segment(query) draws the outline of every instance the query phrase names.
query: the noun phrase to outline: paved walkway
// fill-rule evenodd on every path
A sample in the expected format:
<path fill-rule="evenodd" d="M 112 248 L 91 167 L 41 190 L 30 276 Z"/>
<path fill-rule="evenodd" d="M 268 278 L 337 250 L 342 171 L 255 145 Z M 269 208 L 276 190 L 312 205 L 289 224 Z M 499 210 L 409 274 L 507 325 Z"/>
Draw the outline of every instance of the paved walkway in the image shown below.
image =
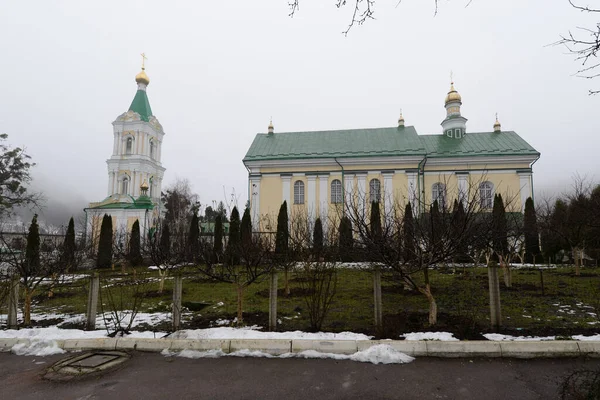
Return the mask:
<path fill-rule="evenodd" d="M 190 359 L 160 356 L 160 354 L 135 352 L 131 360 L 122 369 L 110 372 L 102 376 L 66 383 L 49 382 L 41 379 L 40 375 L 46 367 L 66 356 L 34 357 L 18 356 L 8 353 L 0 353 L 0 399 L 266 399 L 486 399 L 556 399 L 558 386 L 563 377 L 573 370 L 581 368 L 600 369 L 600 359 L 543 359 L 525 360 L 503 359 L 455 359 L 417 358 L 413 363 L 402 365 L 376 365 L 349 361 L 289 359 L 265 359 L 228 357 L 217 359 Z"/>

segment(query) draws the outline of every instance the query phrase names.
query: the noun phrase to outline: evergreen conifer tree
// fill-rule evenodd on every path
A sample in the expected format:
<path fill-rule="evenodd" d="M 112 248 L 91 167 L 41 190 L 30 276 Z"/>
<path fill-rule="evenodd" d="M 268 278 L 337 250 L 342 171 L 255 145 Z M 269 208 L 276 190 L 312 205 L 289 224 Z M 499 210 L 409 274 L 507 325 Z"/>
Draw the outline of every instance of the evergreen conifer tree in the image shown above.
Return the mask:
<path fill-rule="evenodd" d="M 457 241 L 456 246 L 456 254 L 455 259 L 461 261 L 468 261 L 464 258 L 466 258 L 468 244 L 465 232 L 466 228 L 466 216 L 464 208 L 462 201 L 455 200 L 454 202 L 452 216 L 452 222 L 451 226 L 452 232 L 452 238 Z"/>
<path fill-rule="evenodd" d="M 65 270 L 68 271 L 75 266 L 75 253 L 76 249 L 75 240 L 75 235 L 74 222 L 73 217 L 71 217 L 68 226 L 67 230 L 63 244 L 63 261 L 65 265 Z"/>
<path fill-rule="evenodd" d="M 198 215 L 195 211 L 190 222 L 190 226 L 188 234 L 187 247 L 187 258 L 190 262 L 194 262 L 198 259 L 199 253 L 199 242 L 200 236 Z"/>
<path fill-rule="evenodd" d="M 322 257 L 323 253 L 323 228 L 322 223 L 320 218 L 317 218 L 314 225 L 313 234 L 313 252 L 315 257 L 317 261 Z"/>
<path fill-rule="evenodd" d="M 160 238 L 159 247 L 160 255 L 162 259 L 166 260 L 170 258 L 171 245 L 170 230 L 168 224 L 165 223 L 162 229 Z"/>
<path fill-rule="evenodd" d="M 525 249 L 525 262 L 530 263 L 536 261 L 536 257 L 540 254 L 539 240 L 537 220 L 533 199 L 529 197 L 525 201 L 524 216 L 524 227 Z"/>
<path fill-rule="evenodd" d="M 382 244 L 382 231 L 381 216 L 380 211 L 379 202 L 373 201 L 371 204 L 370 222 L 369 226 L 371 245 L 373 246 L 370 252 L 369 257 L 372 261 L 376 261 L 377 256 L 378 252 L 377 250 Z"/>
<path fill-rule="evenodd" d="M 240 262 L 240 244 L 241 240 L 240 227 L 240 216 L 237 207 L 234 207 L 231 213 L 230 218 L 230 222 L 229 235 L 227 247 L 227 262 L 233 265 L 238 265 Z"/>
<path fill-rule="evenodd" d="M 403 230 L 402 234 L 403 244 L 402 248 L 403 252 L 403 257 L 405 262 L 415 259 L 415 234 L 414 221 L 411 204 L 408 202 L 405 207 L 403 219 Z"/>
<path fill-rule="evenodd" d="M 213 249 L 216 262 L 218 262 L 222 259 L 223 251 L 223 220 L 221 215 L 218 215 L 215 220 L 214 231 L 214 238 Z"/>
<path fill-rule="evenodd" d="M 277 222 L 277 227 L 275 249 L 275 253 L 281 258 L 286 258 L 288 252 L 289 238 L 288 216 L 287 209 L 287 203 L 285 200 L 280 207 Z"/>
<path fill-rule="evenodd" d="M 102 220 L 99 241 L 97 259 L 97 268 L 107 268 L 111 266 L 112 262 L 112 254 L 113 250 L 112 246 L 113 242 L 113 233 L 112 220 L 111 216 L 105 214 Z"/>
<path fill-rule="evenodd" d="M 37 220 L 37 214 L 35 214 L 32 219 L 29 229 L 27 239 L 27 244 L 25 256 L 26 267 L 30 275 L 35 274 L 35 272 L 39 270 L 40 264 L 40 243 L 39 228 Z"/>
<path fill-rule="evenodd" d="M 341 218 L 339 228 L 339 252 L 341 260 L 345 262 L 352 261 L 353 257 L 353 240 L 352 223 L 348 217 L 345 216 Z"/>
<path fill-rule="evenodd" d="M 128 260 L 132 266 L 138 266 L 142 264 L 141 248 L 140 237 L 140 229 L 139 220 L 136 220 L 132 226 L 130 237 L 129 245 Z"/>
<path fill-rule="evenodd" d="M 508 239 L 507 224 L 504 205 L 502 197 L 500 194 L 495 194 L 492 212 L 492 236 L 493 248 L 497 255 L 501 256 L 507 253 L 508 249 Z"/>
<path fill-rule="evenodd" d="M 252 225 L 250 212 L 250 208 L 246 207 L 243 214 L 241 224 L 241 231 L 240 233 L 242 245 L 245 249 L 249 249 L 252 243 Z"/>

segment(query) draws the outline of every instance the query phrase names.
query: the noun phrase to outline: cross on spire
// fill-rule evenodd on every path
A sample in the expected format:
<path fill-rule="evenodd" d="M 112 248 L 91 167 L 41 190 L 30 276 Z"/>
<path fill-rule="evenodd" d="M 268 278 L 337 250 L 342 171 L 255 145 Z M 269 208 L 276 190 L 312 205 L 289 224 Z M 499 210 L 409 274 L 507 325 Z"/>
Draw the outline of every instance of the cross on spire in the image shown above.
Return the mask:
<path fill-rule="evenodd" d="M 145 53 L 141 53 L 142 61 L 142 70 L 145 70 L 145 60 L 147 60 L 147 56 L 146 58 Z"/>

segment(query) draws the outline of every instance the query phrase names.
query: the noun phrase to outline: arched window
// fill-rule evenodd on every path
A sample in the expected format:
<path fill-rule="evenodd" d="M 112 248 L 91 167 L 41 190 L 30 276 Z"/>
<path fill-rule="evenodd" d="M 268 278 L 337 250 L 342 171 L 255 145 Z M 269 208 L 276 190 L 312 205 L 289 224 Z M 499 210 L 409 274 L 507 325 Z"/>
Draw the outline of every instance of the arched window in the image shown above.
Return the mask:
<path fill-rule="evenodd" d="M 437 199 L 438 203 L 438 207 L 442 209 L 446 207 L 446 185 L 442 183 L 438 182 L 432 185 L 432 202 L 436 201 Z"/>
<path fill-rule="evenodd" d="M 334 204 L 339 204 L 343 202 L 342 189 L 342 185 L 340 180 L 336 179 L 331 182 L 331 203 Z"/>
<path fill-rule="evenodd" d="M 132 154 L 133 144 L 133 138 L 129 137 L 126 140 L 126 154 Z"/>
<path fill-rule="evenodd" d="M 294 183 L 294 204 L 304 204 L 304 183 L 299 180 Z"/>
<path fill-rule="evenodd" d="M 149 152 L 150 154 L 150 158 L 153 159 L 155 158 L 155 144 L 154 140 L 150 140 L 150 148 Z"/>
<path fill-rule="evenodd" d="M 127 176 L 124 176 L 122 180 L 122 189 L 121 193 L 125 195 L 129 194 L 128 193 L 129 179 Z"/>
<path fill-rule="evenodd" d="M 492 208 L 493 204 L 493 184 L 487 181 L 480 184 L 479 187 L 480 207 L 483 209 L 488 209 Z"/>
<path fill-rule="evenodd" d="M 379 179 L 372 179 L 370 182 L 369 186 L 370 194 L 370 202 L 379 202 L 381 198 L 381 185 Z"/>

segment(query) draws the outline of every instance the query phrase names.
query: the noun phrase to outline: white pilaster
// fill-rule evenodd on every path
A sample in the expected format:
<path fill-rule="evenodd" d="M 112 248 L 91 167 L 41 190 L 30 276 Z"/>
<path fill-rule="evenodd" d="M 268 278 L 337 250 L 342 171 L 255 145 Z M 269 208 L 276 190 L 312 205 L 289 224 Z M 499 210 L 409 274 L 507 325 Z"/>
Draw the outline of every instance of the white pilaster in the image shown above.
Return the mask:
<path fill-rule="evenodd" d="M 417 206 L 418 196 L 418 187 L 417 182 L 418 176 L 417 172 L 412 172 L 407 171 L 406 173 L 408 181 L 408 188 L 407 186 L 408 194 L 408 198 L 412 208 L 413 214 L 418 212 Z"/>
<path fill-rule="evenodd" d="M 324 233 L 326 232 L 326 227 L 327 223 L 329 198 L 328 193 L 328 175 L 319 175 L 319 216 L 321 219 L 322 224 Z"/>
<path fill-rule="evenodd" d="M 360 212 L 360 217 L 366 218 L 365 210 L 366 212 L 366 206 L 369 202 L 369 194 L 367 190 L 367 173 L 359 173 L 361 174 L 356 174 L 357 178 L 357 195 L 358 193 L 357 200 L 358 202 L 357 207 L 357 211 Z"/>
<path fill-rule="evenodd" d="M 528 171 L 517 172 L 519 177 L 520 189 L 521 207 L 521 211 L 524 211 L 525 204 L 527 197 L 533 197 L 532 193 L 531 180 L 532 172 Z"/>
<path fill-rule="evenodd" d="M 257 231 L 259 228 L 259 223 L 260 191 L 260 176 L 250 177 L 250 185 L 251 207 L 251 211 L 253 231 Z"/>
<path fill-rule="evenodd" d="M 291 191 L 290 187 L 291 181 L 292 176 L 288 175 L 284 176 L 281 176 L 282 182 L 282 204 L 284 200 L 287 204 L 288 210 L 291 210 L 290 195 Z"/>
<path fill-rule="evenodd" d="M 352 219 L 354 207 L 355 200 L 354 185 L 354 175 L 350 174 L 345 174 L 344 179 L 344 203 L 347 211 L 351 219 Z"/>
<path fill-rule="evenodd" d="M 457 173 L 458 187 L 458 202 L 463 201 L 463 204 L 468 195 L 468 173 Z"/>
<path fill-rule="evenodd" d="M 307 178 L 307 214 L 309 218 L 309 222 L 314 221 L 316 213 L 316 181 L 317 175 L 309 175 L 305 178 Z"/>
<path fill-rule="evenodd" d="M 392 218 L 393 214 L 394 198 L 393 184 L 393 180 L 394 172 L 385 172 L 381 175 L 383 175 L 383 185 L 384 207 L 384 216 L 385 214 L 387 219 Z"/>

